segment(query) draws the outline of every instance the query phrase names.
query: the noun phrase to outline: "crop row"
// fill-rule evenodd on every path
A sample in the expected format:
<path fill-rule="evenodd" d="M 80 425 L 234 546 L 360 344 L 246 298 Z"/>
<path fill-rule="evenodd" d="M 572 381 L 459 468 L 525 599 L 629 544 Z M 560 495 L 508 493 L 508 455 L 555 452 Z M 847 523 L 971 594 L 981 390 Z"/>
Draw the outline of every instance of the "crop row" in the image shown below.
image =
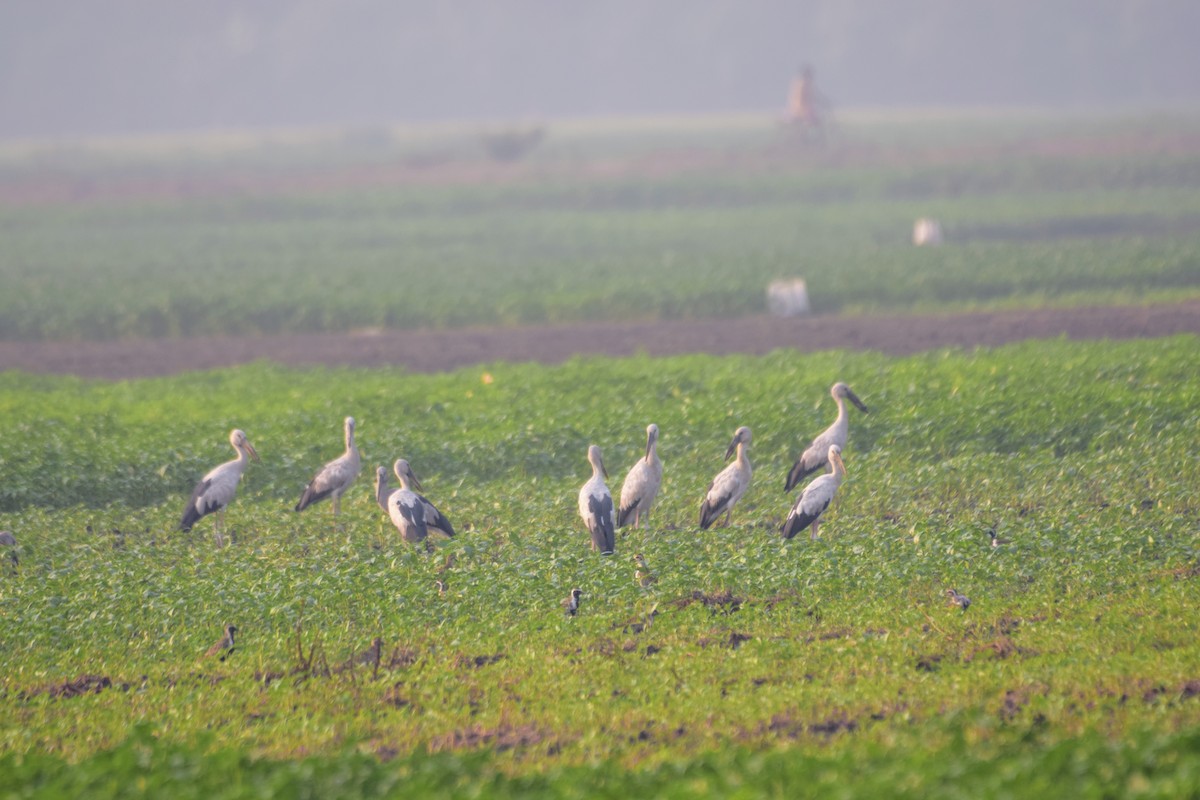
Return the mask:
<path fill-rule="evenodd" d="M 639 170 L 597 178 L 586 165 L 529 167 L 497 182 L 391 184 L 372 188 L 296 189 L 260 163 L 238 167 L 266 182 L 258 192 L 223 189 L 141 197 L 137 186 L 211 181 L 203 169 L 168 165 L 147 179 L 135 162 L 75 175 L 82 185 L 133 185 L 98 203 L 0 203 L 5 246 L 0 256 L 0 339 L 106 338 L 536 323 L 598 319 L 645 320 L 761 313 L 768 281 L 797 275 L 807 280 L 813 310 L 919 310 L 1009 305 L 1139 302 L 1195 294 L 1200 282 L 1196 253 L 1200 200 L 1194 189 L 1200 165 L 1195 155 L 1136 151 L 1107 158 L 1038 156 L 1036 140 L 1024 148 L 1000 149 L 982 163 L 971 148 L 931 156 L 927 146 L 903 149 L 888 163 L 869 151 L 801 157 L 748 140 L 728 159 L 710 158 L 694 169 Z M 908 243 L 913 219 L 930 214 L 943 220 L 949 243 L 938 249 L 915 249 Z M 19 177 L 34 184 L 64 178 L 45 165 Z"/>

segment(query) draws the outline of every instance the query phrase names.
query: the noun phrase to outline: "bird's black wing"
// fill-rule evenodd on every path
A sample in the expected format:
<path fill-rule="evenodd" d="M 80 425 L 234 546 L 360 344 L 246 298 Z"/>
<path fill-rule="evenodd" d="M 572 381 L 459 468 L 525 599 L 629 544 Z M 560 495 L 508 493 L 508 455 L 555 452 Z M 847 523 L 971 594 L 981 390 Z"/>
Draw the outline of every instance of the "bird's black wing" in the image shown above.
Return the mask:
<path fill-rule="evenodd" d="M 440 531 L 449 537 L 455 537 L 455 532 L 453 526 L 447 518 L 429 501 L 424 496 L 417 494 L 418 498 L 424 507 L 427 527 L 433 527 Z"/>
<path fill-rule="evenodd" d="M 194 524 L 206 514 L 211 512 L 215 508 L 207 508 L 203 511 L 197 509 L 197 502 L 207 490 L 212 482 L 208 480 L 201 480 L 196 486 L 184 510 L 179 527 L 181 531 L 190 531 Z"/>
<path fill-rule="evenodd" d="M 716 481 L 713 480 L 706 491 L 705 499 L 701 505 L 699 523 L 701 528 L 708 529 L 725 511 L 732 496 L 732 493 L 727 493 L 716 498 L 714 502 L 710 503 L 709 499 L 709 495 Z"/>
<path fill-rule="evenodd" d="M 781 532 L 784 539 L 790 539 L 809 526 L 824 513 L 830 504 L 832 498 L 815 509 L 803 510 L 802 501 L 798 501 L 793 507 L 787 519 L 781 528 Z"/>
<path fill-rule="evenodd" d="M 618 511 L 616 525 L 618 528 L 623 526 L 632 518 L 640 504 L 641 498 L 639 497 L 627 506 L 620 507 Z"/>
<path fill-rule="evenodd" d="M 615 550 L 615 531 L 613 527 L 613 505 L 611 496 L 599 497 L 589 496 L 588 500 L 591 519 L 589 523 L 589 530 L 594 544 L 601 554 L 612 554 Z"/>
<path fill-rule="evenodd" d="M 797 459 L 789 472 L 785 482 L 785 492 L 790 492 L 798 485 L 809 475 L 821 468 L 822 464 L 813 464 L 806 462 L 803 455 Z"/>
<path fill-rule="evenodd" d="M 294 510 L 298 513 L 311 505 L 327 498 L 332 494 L 332 487 L 322 490 L 316 488 L 317 480 L 315 477 L 306 487 Z"/>

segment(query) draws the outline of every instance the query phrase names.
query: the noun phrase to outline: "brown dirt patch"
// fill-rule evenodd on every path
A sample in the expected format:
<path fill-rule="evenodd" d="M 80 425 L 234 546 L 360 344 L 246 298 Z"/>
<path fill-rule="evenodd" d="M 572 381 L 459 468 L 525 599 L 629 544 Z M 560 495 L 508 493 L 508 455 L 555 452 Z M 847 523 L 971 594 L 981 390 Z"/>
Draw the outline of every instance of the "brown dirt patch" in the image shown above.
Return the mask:
<path fill-rule="evenodd" d="M 445 750 L 472 749 L 488 746 L 498 752 L 519 748 L 526 748 L 549 741 L 558 742 L 558 738 L 551 732 L 544 731 L 530 724 L 516 726 L 503 725 L 493 728 L 477 726 L 457 730 L 434 739 L 430 743 L 430 750 L 435 752 Z"/>
<path fill-rule="evenodd" d="M 723 613 L 728 614 L 738 611 L 741 607 L 744 600 L 733 595 L 729 590 L 707 593 L 695 589 L 689 596 L 677 599 L 671 603 L 677 609 L 685 608 L 696 603 L 701 604 L 714 613 Z"/>
<path fill-rule="evenodd" d="M 83 674 L 73 680 L 69 680 L 62 683 L 41 687 L 25 692 L 18 692 L 18 698 L 26 699 L 46 694 L 55 699 L 64 699 L 89 694 L 98 694 L 114 685 L 111 677 L 91 674 Z"/>
<path fill-rule="evenodd" d="M 575 355 L 625 356 L 640 353 L 661 356 L 695 353 L 760 355 L 782 347 L 807 352 L 833 349 L 870 350 L 897 356 L 946 347 L 989 347 L 1031 338 L 1128 339 L 1200 332 L 1200 299 L 1176 304 L 999 311 L 926 316 L 900 315 L 832 316 L 791 319 L 757 316 L 731 319 L 628 323 L 585 323 L 549 326 L 238 337 L 202 337 L 183 339 L 67 342 L 0 342 L 0 369 L 119 380 L 220 368 L 261 360 L 292 366 L 402 367 L 414 372 L 436 372 L 495 361 L 559 363 Z"/>

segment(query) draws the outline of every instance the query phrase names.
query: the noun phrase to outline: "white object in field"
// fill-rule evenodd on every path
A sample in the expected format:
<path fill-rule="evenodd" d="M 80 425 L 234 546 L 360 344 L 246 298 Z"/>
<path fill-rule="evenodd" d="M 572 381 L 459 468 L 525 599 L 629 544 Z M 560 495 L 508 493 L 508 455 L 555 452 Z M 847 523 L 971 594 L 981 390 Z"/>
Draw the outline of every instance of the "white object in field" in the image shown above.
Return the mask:
<path fill-rule="evenodd" d="M 810 307 L 805 280 L 798 279 L 784 279 L 772 281 L 767 288 L 767 297 L 768 309 L 774 316 L 787 317 L 802 316 L 810 313 Z"/>
<path fill-rule="evenodd" d="M 942 229 L 939 221 L 933 218 L 921 217 L 914 223 L 913 234 L 913 244 L 918 246 L 927 245 L 938 245 L 942 243 L 943 239 Z"/>

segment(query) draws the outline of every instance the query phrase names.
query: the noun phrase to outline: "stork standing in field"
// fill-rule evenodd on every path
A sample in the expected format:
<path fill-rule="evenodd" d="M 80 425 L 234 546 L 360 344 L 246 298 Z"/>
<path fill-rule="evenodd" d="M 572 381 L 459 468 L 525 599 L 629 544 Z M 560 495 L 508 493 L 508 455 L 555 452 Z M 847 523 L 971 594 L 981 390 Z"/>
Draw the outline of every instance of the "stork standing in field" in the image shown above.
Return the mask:
<path fill-rule="evenodd" d="M 825 468 L 828 463 L 828 451 L 830 446 L 835 445 L 842 449 L 846 446 L 848 435 L 848 416 L 845 400 L 849 399 L 862 413 L 869 413 L 868 408 L 845 383 L 839 382 L 832 386 L 830 392 L 837 405 L 838 413 L 834 423 L 818 436 L 813 441 L 794 464 L 785 481 L 785 491 L 789 492 L 794 488 L 807 476 Z"/>
<path fill-rule="evenodd" d="M 425 510 L 420 497 L 410 488 L 412 483 L 411 470 L 405 460 L 401 459 L 395 463 L 395 470 L 401 482 L 401 488 L 391 492 L 387 499 L 388 510 L 392 521 L 406 542 L 415 543 L 423 541 L 427 538 L 428 530 L 425 520 Z"/>
<path fill-rule="evenodd" d="M 841 456 L 841 448 L 837 445 L 831 445 L 827 452 L 827 460 L 832 466 L 832 472 L 821 475 L 808 485 L 794 504 L 781 530 L 784 539 L 790 539 L 805 528 L 811 526 L 811 539 L 818 539 L 818 530 L 821 517 L 829 507 L 846 473 Z"/>
<path fill-rule="evenodd" d="M 223 545 L 224 508 L 233 500 L 238 485 L 250 458 L 260 462 L 258 454 L 242 430 L 234 429 L 228 440 L 238 454 L 237 458 L 219 465 L 206 474 L 196 486 L 186 506 L 179 526 L 181 531 L 190 531 L 196 522 L 210 513 L 217 512 L 216 539 L 218 546 Z"/>
<path fill-rule="evenodd" d="M 300 512 L 309 506 L 326 498 L 331 498 L 333 514 L 336 518 L 340 513 L 340 499 L 343 494 L 356 480 L 361 469 L 360 455 L 355 443 L 355 421 L 353 417 L 345 417 L 344 424 L 345 452 L 338 458 L 328 463 L 310 480 L 294 510 Z"/>
<path fill-rule="evenodd" d="M 395 490 L 390 487 L 387 470 L 382 466 L 377 466 L 375 470 L 375 498 L 377 503 L 384 513 L 384 519 L 390 520 L 390 514 L 389 499 L 391 495 Z M 383 530 L 381 520 L 379 532 L 382 537 Z"/>
<path fill-rule="evenodd" d="M 386 469 L 382 466 L 377 466 L 375 470 L 375 498 L 378 505 L 382 508 L 385 513 L 389 512 L 388 498 L 394 490 L 390 487 Z"/>
<path fill-rule="evenodd" d="M 443 534 L 448 537 L 455 537 L 455 531 L 449 520 L 426 498 L 417 492 L 423 491 L 420 482 L 407 461 L 399 458 L 394 464 L 393 470 L 404 488 L 415 488 L 415 493 L 423 511 L 425 524 L 428 530 L 434 530 Z"/>
<path fill-rule="evenodd" d="M 600 448 L 593 444 L 588 447 L 588 458 L 593 470 L 592 477 L 581 487 L 578 498 L 580 515 L 591 536 L 592 550 L 597 550 L 603 555 L 611 555 L 615 550 L 615 524 L 611 494 L 604 479 L 608 476 L 603 464 Z"/>
<path fill-rule="evenodd" d="M 637 461 L 627 475 L 621 489 L 619 508 L 615 527 L 623 527 L 632 516 L 634 527 L 641 527 L 643 520 L 647 519 L 661 484 L 662 476 L 662 463 L 657 454 L 656 447 L 659 434 L 658 425 L 651 423 L 647 428 L 647 440 L 645 456 Z"/>
<path fill-rule="evenodd" d="M 726 461 L 736 452 L 736 459 L 719 473 L 710 484 L 700 510 L 699 525 L 706 530 L 724 513 L 725 519 L 723 524 L 727 526 L 730 522 L 732 509 L 749 487 L 752 476 L 752 469 L 746 452 L 751 442 L 751 428 L 742 425 L 737 430 L 725 454 Z"/>

